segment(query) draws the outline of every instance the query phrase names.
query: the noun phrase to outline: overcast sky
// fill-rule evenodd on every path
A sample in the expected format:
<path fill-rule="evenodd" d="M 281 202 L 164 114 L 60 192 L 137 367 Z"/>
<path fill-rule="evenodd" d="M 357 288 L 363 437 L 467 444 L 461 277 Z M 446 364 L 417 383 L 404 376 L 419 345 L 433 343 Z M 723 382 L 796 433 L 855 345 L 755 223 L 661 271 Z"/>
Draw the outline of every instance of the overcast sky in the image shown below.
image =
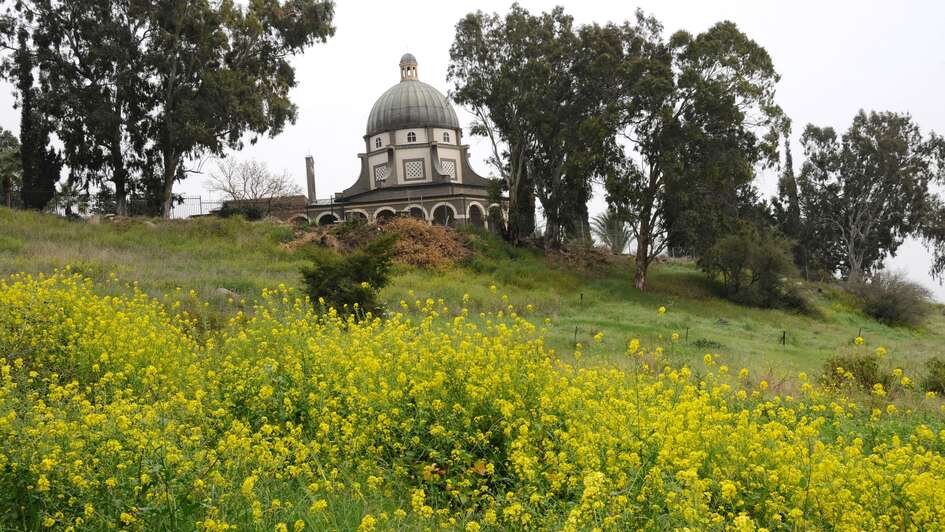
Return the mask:
<path fill-rule="evenodd" d="M 796 137 L 807 123 L 846 129 L 858 109 L 910 112 L 921 128 L 945 134 L 945 2 L 785 1 L 582 1 L 553 2 L 523 1 L 519 3 L 535 13 L 561 3 L 578 24 L 619 22 L 632 18 L 637 6 L 662 21 L 668 33 L 681 28 L 697 34 L 720 20 L 731 20 L 769 52 L 782 79 L 777 88 L 777 100 L 794 123 L 796 170 L 802 161 Z M 506 12 L 511 3 L 506 1 L 453 2 L 416 0 L 409 2 L 340 1 L 336 7 L 336 35 L 325 44 L 317 45 L 295 60 L 299 84 L 292 96 L 299 109 L 298 121 L 275 139 L 263 139 L 236 156 L 264 160 L 274 171 L 287 171 L 304 187 L 304 157 L 309 154 L 315 157 L 318 197 L 326 197 L 351 185 L 361 169 L 356 154 L 364 149 L 363 137 L 368 114 L 377 96 L 399 80 L 397 61 L 407 50 L 418 58 L 420 79 L 447 93 L 446 72 L 455 24 L 468 11 Z M 939 300 L 945 301 L 945 290 L 927 276 L 929 255 L 919 242 L 907 242 L 889 265 L 934 290 Z M 9 89 L 0 91 L 0 126 L 17 131 L 19 118 Z M 488 152 L 483 142 L 467 135 L 473 166 L 485 175 L 491 172 L 482 161 Z M 206 197 L 204 178 L 196 175 L 180 185 L 178 191 Z M 766 175 L 759 184 L 766 194 L 775 192 L 776 176 Z M 593 200 L 592 215 L 605 207 L 600 192 Z M 463 126 L 469 124 L 469 115 L 457 108 Z"/>

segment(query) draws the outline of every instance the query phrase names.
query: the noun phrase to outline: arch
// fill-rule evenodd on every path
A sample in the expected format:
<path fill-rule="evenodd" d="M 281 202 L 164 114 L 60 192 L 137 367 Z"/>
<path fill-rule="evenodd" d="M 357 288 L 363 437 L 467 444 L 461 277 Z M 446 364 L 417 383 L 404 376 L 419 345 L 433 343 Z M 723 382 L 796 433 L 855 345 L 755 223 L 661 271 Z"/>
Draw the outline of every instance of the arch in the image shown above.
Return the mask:
<path fill-rule="evenodd" d="M 367 212 L 359 209 L 353 210 L 348 210 L 345 216 L 347 221 L 360 220 L 366 222 L 369 220 L 369 216 Z"/>
<path fill-rule="evenodd" d="M 338 222 L 338 216 L 331 212 L 326 212 L 317 216 L 316 221 L 316 225 L 328 225 L 333 224 Z"/>
<path fill-rule="evenodd" d="M 428 214 L 425 208 L 418 204 L 413 204 L 406 206 L 404 210 L 408 213 L 409 216 L 418 219 L 429 220 Z"/>
<path fill-rule="evenodd" d="M 478 202 L 471 202 L 467 208 L 467 215 L 466 213 L 467 224 L 479 227 L 485 227 L 485 211 Z"/>
<path fill-rule="evenodd" d="M 454 207 L 451 204 L 442 202 L 435 205 L 432 211 L 432 221 L 433 225 L 451 226 L 455 225 L 456 217 L 456 212 Z"/>
<path fill-rule="evenodd" d="M 374 215 L 374 219 L 376 222 L 385 221 L 390 219 L 396 216 L 396 212 L 393 208 L 387 207 L 381 207 L 375 211 Z"/>
<path fill-rule="evenodd" d="M 304 225 L 310 223 L 310 220 L 308 216 L 304 214 L 297 214 L 290 217 L 288 221 L 292 224 L 297 225 Z"/>
<path fill-rule="evenodd" d="M 416 133 L 412 131 L 411 131 L 407 133 L 407 142 L 416 142 Z"/>

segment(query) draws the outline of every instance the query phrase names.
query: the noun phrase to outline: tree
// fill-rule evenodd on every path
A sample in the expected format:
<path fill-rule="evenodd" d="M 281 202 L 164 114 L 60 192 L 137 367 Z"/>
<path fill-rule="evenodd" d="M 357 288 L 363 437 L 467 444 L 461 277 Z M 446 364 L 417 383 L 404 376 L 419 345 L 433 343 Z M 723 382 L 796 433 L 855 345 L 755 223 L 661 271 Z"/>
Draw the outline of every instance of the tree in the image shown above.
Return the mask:
<path fill-rule="evenodd" d="M 612 27 L 586 26 L 575 30 L 572 19 L 560 7 L 534 16 L 516 3 L 504 17 L 479 12 L 468 15 L 457 25 L 448 76 L 454 85 L 453 98 L 458 104 L 470 106 L 476 119 L 471 129 L 472 133 L 488 137 L 494 149 L 490 160 L 507 183 L 509 194 L 509 221 L 506 233 L 508 239 L 516 242 L 533 233 L 535 226 L 535 198 L 540 202 L 545 219 L 545 245 L 558 246 L 568 234 L 589 239 L 587 204 L 591 194 L 591 179 L 606 172 L 608 159 L 616 150 L 613 133 L 617 119 L 612 71 L 622 50 L 619 29 Z"/>
<path fill-rule="evenodd" d="M 154 75 L 153 110 L 146 130 L 153 141 L 152 158 L 159 162 L 164 216 L 171 215 L 173 183 L 186 176 L 185 161 L 205 154 L 222 155 L 227 148 L 242 148 L 245 133 L 251 134 L 250 142 L 264 134 L 274 136 L 297 117 L 297 107 L 289 100 L 289 92 L 297 83 L 290 58 L 316 42 L 324 42 L 334 34 L 332 2 L 323 0 L 255 1 L 243 8 L 231 2 L 209 3 L 205 1 L 183 0 L 158 1 L 150 0 L 142 15 L 150 34 L 145 44 L 149 63 Z"/>
<path fill-rule="evenodd" d="M 168 216 L 172 207 L 174 183 L 188 175 L 187 163 L 207 155 L 221 155 L 226 148 L 241 148 L 248 133 L 251 143 L 262 134 L 276 135 L 296 117 L 296 108 L 287 95 L 296 84 L 295 71 L 288 60 L 308 46 L 332 35 L 333 3 L 323 0 L 252 1 L 245 6 L 230 1 L 186 0 L 24 0 L 15 3 L 20 28 L 32 27 L 45 88 L 48 84 L 48 109 L 57 117 L 69 167 L 85 184 L 110 182 L 114 186 L 118 212 L 127 212 L 126 198 L 130 189 L 141 191 Z"/>
<path fill-rule="evenodd" d="M 0 128 L 0 201 L 4 207 L 12 207 L 14 197 L 18 192 L 21 185 L 22 169 L 21 149 L 19 139 L 10 131 Z"/>
<path fill-rule="evenodd" d="M 766 51 L 730 22 L 721 22 L 696 37 L 682 30 L 664 40 L 661 23 L 638 12 L 636 24 L 624 24 L 624 60 L 615 73 L 622 88 L 623 116 L 621 137 L 630 150 L 622 164 L 606 180 L 607 196 L 610 207 L 631 224 L 636 242 L 635 286 L 645 291 L 649 264 L 675 239 L 704 250 L 712 241 L 701 236 L 695 244 L 685 241 L 683 227 L 723 227 L 736 220 L 746 198 L 754 195 L 750 186 L 756 164 L 771 164 L 776 157 L 779 131 L 785 128 L 783 114 L 774 101 L 774 87 L 779 78 Z M 695 219 L 682 217 L 685 212 L 694 210 L 700 215 Z M 723 225 L 710 217 L 726 216 L 728 221 Z"/>
<path fill-rule="evenodd" d="M 34 73 L 35 65 L 34 52 L 30 36 L 25 27 L 19 26 L 12 29 L 15 34 L 16 45 L 13 53 L 12 62 L 5 63 L 4 74 L 15 83 L 21 115 L 20 130 L 20 158 L 21 166 L 20 193 L 23 205 L 27 208 L 42 210 L 54 196 L 56 183 L 59 179 L 62 165 L 60 154 L 49 146 L 49 136 L 54 126 L 45 111 L 44 104 L 47 100 L 47 95 L 34 86 Z"/>
<path fill-rule="evenodd" d="M 450 49 L 451 62 L 448 68 L 448 79 L 455 84 L 451 96 L 458 104 L 468 106 L 475 118 L 470 127 L 471 133 L 488 137 L 493 148 L 489 159 L 507 185 L 509 196 L 509 208 L 505 234 L 507 239 L 516 243 L 535 232 L 535 200 L 532 180 L 527 168 L 528 157 L 533 150 L 534 133 L 523 121 L 524 110 L 522 104 L 531 88 L 540 82 L 533 64 L 529 62 L 527 49 L 531 44 L 532 17 L 516 3 L 504 19 L 495 14 L 489 15 L 480 11 L 469 14 L 457 24 L 455 40 Z"/>
<path fill-rule="evenodd" d="M 596 238 L 604 245 L 610 249 L 613 254 L 618 255 L 624 252 L 632 239 L 632 233 L 629 228 L 627 223 L 615 213 L 611 211 L 605 211 L 594 217 L 591 223 L 591 230 Z"/>
<path fill-rule="evenodd" d="M 287 173 L 275 174 L 269 171 L 265 164 L 256 160 L 240 161 L 230 158 L 217 160 L 216 169 L 210 172 L 207 184 L 209 190 L 222 194 L 227 200 L 244 201 L 256 201 L 301 194 L 301 189 L 297 184 L 293 183 Z"/>
<path fill-rule="evenodd" d="M 581 241 L 590 241 L 590 226 L 587 205 L 592 193 L 592 180 L 605 176 L 620 156 L 615 137 L 619 117 L 618 88 L 613 82 L 612 73 L 619 60 L 622 50 L 621 34 L 617 27 L 584 26 L 576 32 L 571 29 L 571 20 L 559 8 L 540 18 L 542 48 L 532 61 L 546 70 L 541 75 L 545 82 L 536 85 L 526 108 L 525 119 L 535 133 L 535 145 L 529 161 L 536 196 L 540 202 L 545 220 L 545 245 L 557 247 L 569 236 Z"/>
<path fill-rule="evenodd" d="M 854 283 L 881 265 L 884 258 L 895 253 L 905 237 L 919 233 L 935 205 L 929 198 L 929 183 L 945 177 L 945 145 L 942 138 L 932 133 L 927 140 L 910 116 L 889 112 L 860 112 L 854 118 L 850 127 L 840 139 L 832 128 L 819 128 L 808 124 L 801 139 L 806 158 L 800 177 L 801 199 L 804 213 L 821 234 L 833 241 L 841 251 L 832 267 Z"/>

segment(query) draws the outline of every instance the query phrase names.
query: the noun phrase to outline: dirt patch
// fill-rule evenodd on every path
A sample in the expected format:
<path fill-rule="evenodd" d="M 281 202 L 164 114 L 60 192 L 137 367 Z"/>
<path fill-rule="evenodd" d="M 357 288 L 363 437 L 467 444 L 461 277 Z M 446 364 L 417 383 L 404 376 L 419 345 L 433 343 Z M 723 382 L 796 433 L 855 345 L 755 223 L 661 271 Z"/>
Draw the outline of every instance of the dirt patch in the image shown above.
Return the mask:
<path fill-rule="evenodd" d="M 380 224 L 349 224 L 345 223 L 328 226 L 309 227 L 296 233 L 295 238 L 282 246 L 286 249 L 295 251 L 311 245 L 323 247 L 342 253 L 354 250 L 384 233 L 391 233 L 399 235 L 394 248 L 394 262 L 425 268 L 437 269 L 449 266 L 467 257 L 471 253 L 462 236 L 454 229 L 431 225 L 424 221 L 411 218 L 395 218 Z"/>
<path fill-rule="evenodd" d="M 470 252 L 460 234 L 453 229 L 440 226 L 431 225 L 421 220 L 410 218 L 396 218 L 380 226 L 381 231 L 394 233 L 398 235 L 398 239 L 395 244 L 395 262 L 419 267 L 437 269 L 451 265 L 466 258 Z"/>
<path fill-rule="evenodd" d="M 545 251 L 545 255 L 552 264 L 574 271 L 595 272 L 603 270 L 615 264 L 625 263 L 630 259 L 626 256 L 614 255 L 608 250 L 597 247 L 587 247 L 566 248 Z"/>

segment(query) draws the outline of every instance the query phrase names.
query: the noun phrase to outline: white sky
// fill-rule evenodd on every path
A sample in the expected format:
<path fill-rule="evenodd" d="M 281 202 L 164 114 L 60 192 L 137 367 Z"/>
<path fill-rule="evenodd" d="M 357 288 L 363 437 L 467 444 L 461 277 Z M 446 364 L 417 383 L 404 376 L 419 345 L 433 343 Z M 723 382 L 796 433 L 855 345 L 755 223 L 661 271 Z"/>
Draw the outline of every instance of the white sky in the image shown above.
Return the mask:
<path fill-rule="evenodd" d="M 803 159 L 796 139 L 807 123 L 845 130 L 859 108 L 911 113 L 923 130 L 945 131 L 945 2 L 929 1 L 870 2 L 864 1 L 627 1 L 563 0 L 559 2 L 521 1 L 522 5 L 534 13 L 562 4 L 578 23 L 621 21 L 632 18 L 637 6 L 662 21 L 668 33 L 682 28 L 697 34 L 720 20 L 728 19 L 769 51 L 782 78 L 776 98 L 794 124 L 796 171 Z M 275 171 L 287 170 L 304 189 L 304 155 L 315 156 L 318 197 L 326 197 L 349 186 L 358 176 L 367 116 L 377 96 L 399 80 L 397 61 L 406 50 L 418 57 L 420 79 L 446 93 L 446 70 L 456 22 L 471 10 L 506 12 L 512 2 L 487 0 L 475 2 L 431 1 L 339 1 L 336 7 L 336 35 L 325 44 L 317 45 L 295 60 L 299 84 L 292 96 L 299 108 L 298 121 L 276 139 L 263 139 L 237 156 L 263 160 Z M 938 299 L 945 301 L 945 289 L 928 277 L 929 254 L 919 242 L 907 242 L 888 264 L 934 290 Z M 12 108 L 11 90 L 0 90 L 0 127 L 18 131 L 18 112 Z M 482 140 L 468 136 L 473 166 L 483 174 L 491 173 L 483 162 L 488 150 Z M 179 191 L 208 198 L 203 178 L 196 176 L 177 186 Z M 776 176 L 763 176 L 760 186 L 768 195 L 776 189 Z M 598 192 L 592 203 L 592 214 L 604 209 L 604 198 Z M 469 124 L 469 115 L 457 108 L 462 125 Z"/>

